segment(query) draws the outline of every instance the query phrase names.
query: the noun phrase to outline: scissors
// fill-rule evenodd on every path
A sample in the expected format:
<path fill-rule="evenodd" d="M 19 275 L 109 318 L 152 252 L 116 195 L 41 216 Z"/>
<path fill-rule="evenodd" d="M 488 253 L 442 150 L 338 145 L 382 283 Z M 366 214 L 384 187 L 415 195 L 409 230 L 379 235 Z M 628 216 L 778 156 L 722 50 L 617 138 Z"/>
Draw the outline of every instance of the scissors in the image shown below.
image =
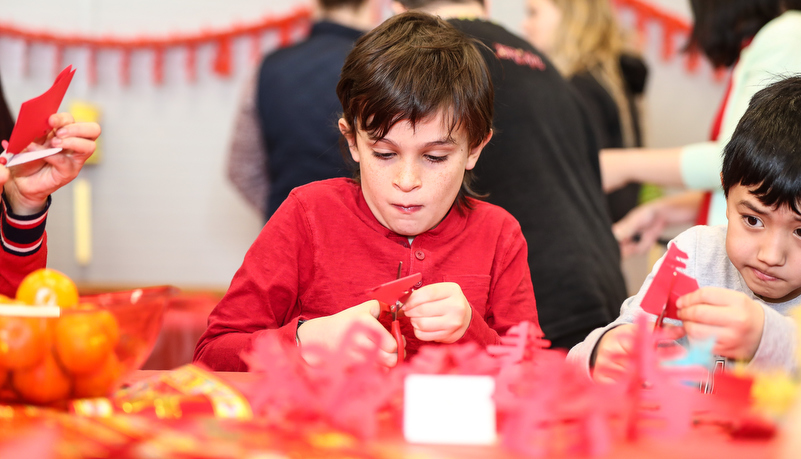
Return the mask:
<path fill-rule="evenodd" d="M 414 287 L 422 278 L 422 273 L 416 273 L 411 275 L 401 278 L 395 280 L 370 289 L 366 292 L 371 298 L 379 301 L 382 307 L 382 311 L 390 312 L 392 318 L 391 329 L 391 333 L 395 339 L 398 347 L 398 362 L 403 361 L 403 339 L 398 318 L 398 313 L 408 299 L 414 289 Z M 402 266 L 402 263 L 399 267 L 399 273 Z"/>
<path fill-rule="evenodd" d="M 19 154 L 14 154 L 4 150 L 0 156 L 0 165 L 3 165 L 7 167 L 11 167 L 29 162 L 49 156 L 61 152 L 63 148 L 49 148 L 51 149 L 35 150 Z"/>

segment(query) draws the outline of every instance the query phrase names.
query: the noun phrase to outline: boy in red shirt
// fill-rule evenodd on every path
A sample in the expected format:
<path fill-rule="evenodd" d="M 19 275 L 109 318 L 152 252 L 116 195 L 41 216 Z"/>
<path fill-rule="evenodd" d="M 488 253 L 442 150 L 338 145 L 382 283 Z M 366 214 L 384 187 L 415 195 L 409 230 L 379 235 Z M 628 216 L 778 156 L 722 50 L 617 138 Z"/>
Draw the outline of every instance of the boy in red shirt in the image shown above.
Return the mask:
<path fill-rule="evenodd" d="M 354 179 L 331 179 L 296 188 L 273 215 L 249 251 L 225 296 L 210 315 L 208 328 L 197 345 L 194 359 L 216 370 L 239 371 L 247 369 L 239 354 L 250 349 L 253 338 L 272 333 L 289 343 L 324 345 L 336 349 L 347 330 L 356 322 L 375 330 L 378 342 L 361 344 L 378 347 L 380 361 L 387 366 L 396 365 L 399 351 L 412 356 L 423 343 L 448 343 L 473 341 L 482 345 L 495 344 L 508 328 L 526 319 L 537 324 L 537 314 L 527 261 L 527 248 L 517 220 L 501 208 L 476 200 L 470 187 L 471 171 L 492 134 L 493 87 L 485 63 L 472 41 L 446 22 L 424 13 L 407 13 L 392 18 L 360 39 L 346 60 L 337 90 L 344 111 L 338 125 L 349 147 L 347 157 L 359 164 Z M 395 279 L 402 261 L 402 276 L 420 272 L 423 278 L 402 308 L 401 326 L 406 348 L 399 350 L 388 328 L 390 319 L 366 293 L 368 289 Z"/>

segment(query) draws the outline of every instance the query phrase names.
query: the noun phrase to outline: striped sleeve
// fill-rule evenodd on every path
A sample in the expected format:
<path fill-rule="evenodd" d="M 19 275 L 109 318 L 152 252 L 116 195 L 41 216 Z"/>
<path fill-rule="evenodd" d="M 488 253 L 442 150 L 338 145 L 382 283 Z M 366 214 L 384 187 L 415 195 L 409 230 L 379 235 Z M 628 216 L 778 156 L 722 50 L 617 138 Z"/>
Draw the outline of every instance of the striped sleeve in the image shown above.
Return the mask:
<path fill-rule="evenodd" d="M 19 216 L 12 213 L 4 193 L 0 210 L 0 244 L 5 252 L 18 256 L 29 256 L 35 254 L 42 248 L 45 237 L 45 225 L 51 200 L 49 196 L 44 210 L 36 214 L 27 216 Z"/>

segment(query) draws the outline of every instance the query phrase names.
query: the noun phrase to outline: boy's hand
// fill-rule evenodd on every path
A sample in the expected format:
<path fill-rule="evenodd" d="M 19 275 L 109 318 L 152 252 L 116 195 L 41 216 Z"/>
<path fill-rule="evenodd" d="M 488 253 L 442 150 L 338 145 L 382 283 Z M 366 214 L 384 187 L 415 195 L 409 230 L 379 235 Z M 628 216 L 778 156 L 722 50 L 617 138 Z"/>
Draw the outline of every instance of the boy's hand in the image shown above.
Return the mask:
<path fill-rule="evenodd" d="M 414 291 L 404 305 L 402 310 L 405 316 L 409 318 L 417 338 L 423 341 L 432 341 L 444 343 L 452 343 L 460 339 L 465 333 L 470 323 L 472 315 L 472 309 L 458 284 L 449 282 L 428 285 Z"/>
<path fill-rule="evenodd" d="M 339 349 L 346 334 L 355 323 L 360 323 L 377 333 L 379 338 L 377 342 L 372 341 L 374 335 L 364 334 L 358 334 L 355 338 L 355 344 L 360 347 L 371 349 L 378 347 L 378 356 L 380 363 L 388 367 L 394 367 L 397 363 L 397 345 L 394 338 L 377 319 L 380 313 L 380 306 L 377 300 L 371 300 L 344 310 L 330 316 L 311 319 L 305 322 L 296 330 L 301 346 L 301 353 L 303 346 L 313 344 L 333 350 Z M 307 358 L 310 364 L 315 363 Z"/>
<path fill-rule="evenodd" d="M 596 345 L 596 355 L 595 362 L 592 372 L 592 377 L 595 382 L 602 383 L 613 383 L 619 381 L 626 375 L 630 365 L 630 355 L 633 349 L 636 326 L 633 324 L 624 324 L 611 329 L 605 333 Z"/>
<path fill-rule="evenodd" d="M 606 332 L 596 345 L 596 356 L 592 374 L 593 380 L 600 383 L 613 383 L 622 380 L 627 374 L 630 369 L 631 354 L 634 350 L 634 343 L 637 326 L 633 324 L 623 324 Z M 673 342 L 685 335 L 684 329 L 680 327 L 664 324 L 660 336 L 660 343 Z M 655 322 L 649 321 L 647 325 L 648 330 L 653 330 Z"/>
<path fill-rule="evenodd" d="M 31 144 L 25 151 L 59 147 L 64 150 L 60 153 L 35 161 L 20 165 L 7 170 L 3 166 L 0 175 L 0 184 L 4 185 L 5 192 L 12 209 L 17 215 L 28 215 L 36 213 L 43 209 L 48 196 L 71 181 L 77 176 L 86 160 L 92 155 L 96 146 L 95 142 L 101 131 L 98 123 L 75 123 L 71 115 L 67 113 L 61 113 L 50 116 L 49 121 L 52 130 L 41 144 Z"/>
<path fill-rule="evenodd" d="M 678 316 L 682 321 L 688 337 L 703 339 L 711 335 L 716 336 L 716 343 L 713 352 L 727 358 L 748 360 L 752 359 L 761 341 L 764 322 L 764 311 L 761 305 L 741 292 L 715 287 L 705 287 L 681 297 L 677 300 Z"/>

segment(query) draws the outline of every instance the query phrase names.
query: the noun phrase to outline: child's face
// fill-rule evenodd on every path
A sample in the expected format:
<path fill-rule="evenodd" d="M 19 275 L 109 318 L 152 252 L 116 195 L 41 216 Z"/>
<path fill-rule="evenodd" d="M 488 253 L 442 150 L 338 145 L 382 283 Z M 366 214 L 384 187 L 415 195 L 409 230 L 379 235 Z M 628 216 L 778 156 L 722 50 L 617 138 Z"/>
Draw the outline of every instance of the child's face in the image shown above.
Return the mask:
<path fill-rule="evenodd" d="M 793 299 L 801 294 L 801 216 L 797 215 L 787 206 L 781 206 L 776 209 L 764 206 L 750 191 L 756 188 L 737 185 L 729 190 L 727 204 L 728 229 L 726 239 L 726 250 L 731 261 L 738 270 L 751 290 L 766 301 L 781 302 Z"/>
<path fill-rule="evenodd" d="M 348 134 L 348 126 L 344 120 L 340 120 L 340 128 L 348 141 L 351 154 L 360 167 L 362 192 L 372 213 L 381 224 L 399 235 L 415 236 L 435 227 L 445 216 L 453 204 L 460 190 L 465 171 L 473 168 L 490 135 L 478 147 L 471 149 L 463 129 L 455 130 L 449 137 L 448 128 L 440 113 L 416 124 L 414 129 L 408 121 L 403 120 L 396 123 L 382 139 L 371 139 L 363 129 L 354 129 Z"/>

